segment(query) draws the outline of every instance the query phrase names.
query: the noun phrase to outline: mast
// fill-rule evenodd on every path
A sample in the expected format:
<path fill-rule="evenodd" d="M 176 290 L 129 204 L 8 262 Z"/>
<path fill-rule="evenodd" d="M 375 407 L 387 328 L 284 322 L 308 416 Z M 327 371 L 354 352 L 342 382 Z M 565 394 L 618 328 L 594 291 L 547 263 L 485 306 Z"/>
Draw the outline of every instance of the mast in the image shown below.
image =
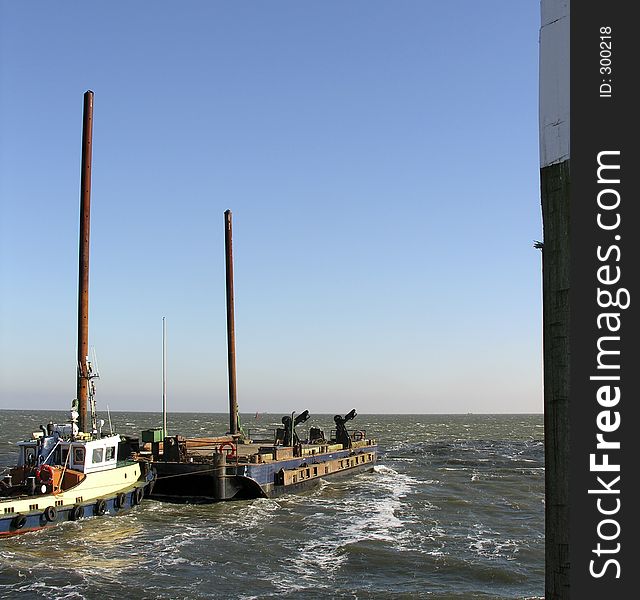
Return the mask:
<path fill-rule="evenodd" d="M 167 417 L 166 394 L 166 325 L 165 316 L 162 319 L 162 402 L 163 424 L 163 440 L 167 435 Z"/>
<path fill-rule="evenodd" d="M 234 307 L 233 274 L 232 237 L 232 214 L 230 210 L 226 210 L 224 214 L 225 224 L 226 289 L 227 325 L 228 357 L 229 397 L 229 405 L 230 435 L 238 434 L 238 412 L 236 387 L 235 342 Z"/>
<path fill-rule="evenodd" d="M 90 199 L 91 187 L 92 134 L 93 126 L 93 103 L 94 95 L 93 91 L 89 90 L 84 93 L 82 148 L 80 220 L 79 253 L 78 321 L 77 362 L 77 394 L 79 419 L 78 426 L 81 432 L 87 431 L 87 406 L 89 378 L 88 365 L 88 320 L 89 282 Z"/>

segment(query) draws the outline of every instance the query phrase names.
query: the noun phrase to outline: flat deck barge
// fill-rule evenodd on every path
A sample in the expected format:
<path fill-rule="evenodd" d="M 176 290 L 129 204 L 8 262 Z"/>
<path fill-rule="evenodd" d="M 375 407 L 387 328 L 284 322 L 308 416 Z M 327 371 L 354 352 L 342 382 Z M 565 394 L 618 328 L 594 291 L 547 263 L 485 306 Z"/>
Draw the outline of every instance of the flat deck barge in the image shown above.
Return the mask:
<path fill-rule="evenodd" d="M 277 434 L 283 431 L 278 429 L 273 439 L 255 439 L 250 437 L 244 440 L 229 435 L 209 438 L 185 438 L 178 435 L 155 441 L 161 429 L 142 431 L 143 446 L 140 455 L 151 460 L 158 476 L 150 498 L 167 501 L 201 503 L 277 496 L 286 493 L 300 491 L 313 485 L 323 478 L 333 478 L 372 468 L 377 460 L 378 447 L 375 439 L 367 439 L 364 431 L 344 432 L 340 441 L 333 439 L 316 443 L 300 442 L 293 432 L 294 443 L 290 445 L 283 444 Z"/>
<path fill-rule="evenodd" d="M 239 425 L 236 385 L 232 238 L 231 210 L 224 212 L 225 240 L 228 370 L 229 382 L 229 430 L 224 436 L 195 438 L 167 435 L 166 404 L 164 389 L 164 319 L 163 324 L 163 427 L 142 431 L 140 458 L 149 459 L 158 475 L 151 497 L 160 500 L 179 502 L 210 502 L 275 496 L 304 489 L 323 478 L 334 477 L 373 467 L 377 459 L 377 444 L 375 439 L 367 439 L 365 431 L 347 431 L 345 424 L 356 417 L 355 409 L 343 416 L 334 415 L 336 429 L 326 436 L 320 428 L 311 427 L 306 440 L 300 440 L 295 428 L 309 419 L 309 410 L 284 416 L 274 429 L 249 430 L 245 433 Z"/>

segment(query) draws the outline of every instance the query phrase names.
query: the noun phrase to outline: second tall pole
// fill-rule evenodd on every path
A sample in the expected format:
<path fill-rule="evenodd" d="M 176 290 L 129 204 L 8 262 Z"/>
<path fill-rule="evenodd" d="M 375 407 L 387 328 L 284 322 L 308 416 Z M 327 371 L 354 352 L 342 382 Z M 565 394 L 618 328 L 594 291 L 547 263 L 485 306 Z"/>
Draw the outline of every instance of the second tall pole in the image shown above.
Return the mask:
<path fill-rule="evenodd" d="M 232 228 L 232 214 L 230 210 L 224 212 L 225 230 L 226 288 L 227 324 L 228 358 L 229 396 L 229 432 L 232 436 L 238 433 L 238 414 L 236 380 L 235 349 L 234 299 L 233 280 Z"/>

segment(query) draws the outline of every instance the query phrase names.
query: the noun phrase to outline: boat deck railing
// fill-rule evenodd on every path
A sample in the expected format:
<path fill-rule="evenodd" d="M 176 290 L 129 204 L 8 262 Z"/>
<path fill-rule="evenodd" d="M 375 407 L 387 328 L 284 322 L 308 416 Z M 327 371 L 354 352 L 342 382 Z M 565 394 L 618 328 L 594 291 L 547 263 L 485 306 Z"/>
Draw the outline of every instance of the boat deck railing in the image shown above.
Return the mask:
<path fill-rule="evenodd" d="M 252 442 L 265 444 L 266 443 L 275 443 L 277 432 L 276 428 L 247 428 L 246 433 L 248 439 Z"/>

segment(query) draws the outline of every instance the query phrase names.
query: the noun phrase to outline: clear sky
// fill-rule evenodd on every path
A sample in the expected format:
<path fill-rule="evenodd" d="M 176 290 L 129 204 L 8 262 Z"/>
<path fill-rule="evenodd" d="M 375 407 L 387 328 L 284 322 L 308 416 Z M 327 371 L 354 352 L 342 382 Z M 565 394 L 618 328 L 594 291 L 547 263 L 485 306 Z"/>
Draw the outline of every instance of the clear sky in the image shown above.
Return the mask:
<path fill-rule="evenodd" d="M 223 212 L 233 211 L 239 411 L 335 413 L 356 408 L 359 413 L 542 412 L 541 301 L 541 257 L 532 242 L 541 238 L 538 148 L 538 1 L 325 0 L 272 2 L 0 2 L 0 408 L 66 409 L 75 394 L 78 233 L 83 92 L 95 91 L 90 284 L 90 346 L 95 348 L 101 379 L 96 383 L 99 409 L 160 411 L 162 387 L 162 316 L 166 316 L 168 405 L 171 411 L 227 411 L 227 387 Z"/>

